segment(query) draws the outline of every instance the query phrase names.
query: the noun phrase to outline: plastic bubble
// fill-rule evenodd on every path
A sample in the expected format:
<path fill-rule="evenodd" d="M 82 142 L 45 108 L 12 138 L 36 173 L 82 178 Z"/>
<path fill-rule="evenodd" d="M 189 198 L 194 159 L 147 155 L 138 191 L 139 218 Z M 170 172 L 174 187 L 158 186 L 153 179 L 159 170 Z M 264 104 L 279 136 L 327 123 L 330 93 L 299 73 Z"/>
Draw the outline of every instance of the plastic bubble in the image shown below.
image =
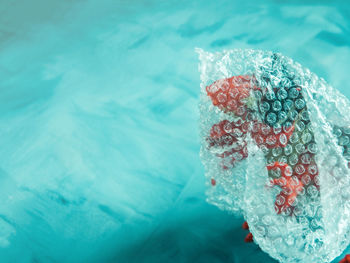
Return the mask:
<path fill-rule="evenodd" d="M 330 262 L 341 254 L 350 243 L 350 171 L 349 167 L 350 155 L 350 103 L 348 99 L 317 76 L 291 59 L 280 54 L 256 50 L 240 50 L 236 49 L 212 54 L 199 49 L 201 82 L 200 118 L 201 158 L 205 167 L 205 174 L 208 182 L 207 200 L 220 208 L 245 217 L 255 241 L 268 255 L 284 263 L 309 262 L 321 263 Z"/>

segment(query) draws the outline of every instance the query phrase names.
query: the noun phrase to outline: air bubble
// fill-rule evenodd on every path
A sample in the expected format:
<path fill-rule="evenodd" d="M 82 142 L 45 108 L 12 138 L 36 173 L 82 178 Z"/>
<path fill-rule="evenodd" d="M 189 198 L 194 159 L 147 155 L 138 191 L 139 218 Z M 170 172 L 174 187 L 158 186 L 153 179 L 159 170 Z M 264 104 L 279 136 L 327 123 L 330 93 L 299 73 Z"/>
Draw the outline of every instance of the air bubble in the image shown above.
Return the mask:
<path fill-rule="evenodd" d="M 280 206 L 282 206 L 285 202 L 285 197 L 281 195 L 278 195 L 276 199 L 276 204 Z"/>
<path fill-rule="evenodd" d="M 268 125 L 263 124 L 261 127 L 261 130 L 264 135 L 266 135 L 270 133 L 271 131 L 271 127 Z"/>
<path fill-rule="evenodd" d="M 303 99 L 297 99 L 295 102 L 295 104 L 296 108 L 300 110 L 304 108 L 306 104 L 305 105 L 305 100 Z"/>
<path fill-rule="evenodd" d="M 305 174 L 304 176 L 303 174 L 301 181 L 302 179 L 302 183 L 305 185 L 308 185 L 311 181 L 311 177 L 307 174 Z"/>
<path fill-rule="evenodd" d="M 287 91 L 283 88 L 282 88 L 278 90 L 277 94 L 277 98 L 281 100 L 283 100 L 287 98 L 288 96 L 288 95 Z"/>
<path fill-rule="evenodd" d="M 317 147 L 316 143 L 309 143 L 307 147 L 309 152 L 313 154 L 317 153 Z"/>
<path fill-rule="evenodd" d="M 282 109 L 282 105 L 281 102 L 277 100 L 278 101 L 274 101 L 272 108 L 273 110 L 277 112 L 281 110 Z"/>
<path fill-rule="evenodd" d="M 273 148 L 272 151 L 273 156 L 275 157 L 279 156 L 282 152 L 282 149 L 279 147 L 275 147 L 277 148 Z"/>
<path fill-rule="evenodd" d="M 348 145 L 350 141 L 348 136 L 343 136 L 341 137 L 340 137 L 339 141 L 339 145 L 344 146 L 344 145 Z"/>
<path fill-rule="evenodd" d="M 284 152 L 286 156 L 287 154 L 287 156 L 291 154 L 293 152 L 293 148 L 292 145 L 288 144 L 288 146 L 287 144 L 285 148 L 284 146 Z"/>
<path fill-rule="evenodd" d="M 278 114 L 278 118 L 281 123 L 287 120 L 288 117 L 286 112 L 284 111 L 280 111 Z"/>
<path fill-rule="evenodd" d="M 227 98 L 227 96 L 223 93 L 220 92 L 217 96 L 218 101 L 221 103 L 222 103 L 226 102 Z"/>
<path fill-rule="evenodd" d="M 293 174 L 293 170 L 291 166 L 288 165 L 285 169 L 284 173 L 285 171 L 285 176 L 289 177 L 290 176 Z"/>
<path fill-rule="evenodd" d="M 232 98 L 236 98 L 236 97 L 239 93 L 238 89 L 236 88 L 231 88 L 229 92 L 230 97 Z"/>
<path fill-rule="evenodd" d="M 303 132 L 302 139 L 303 143 L 305 144 L 309 143 L 312 139 L 312 135 L 310 133 L 306 132 L 304 134 Z"/>
<path fill-rule="evenodd" d="M 296 126 L 296 129 L 300 132 L 301 132 L 305 129 L 305 125 L 303 121 L 298 121 L 295 126 Z"/>
<path fill-rule="evenodd" d="M 289 89 L 289 98 L 294 99 L 295 99 L 299 96 L 299 92 L 296 88 L 293 88 Z"/>
<path fill-rule="evenodd" d="M 305 168 L 304 165 L 300 164 L 298 164 L 295 168 L 295 172 L 299 175 L 303 174 L 305 172 Z"/>
<path fill-rule="evenodd" d="M 309 112 L 306 110 L 305 110 L 301 112 L 301 117 L 303 121 L 309 121 L 310 119 Z"/>
<path fill-rule="evenodd" d="M 308 172 L 312 175 L 316 175 L 318 170 L 316 165 L 314 164 L 312 164 L 308 166 Z"/>
<path fill-rule="evenodd" d="M 260 104 L 260 111 L 263 113 L 269 111 L 270 107 L 270 104 L 268 102 L 264 102 Z"/>
<path fill-rule="evenodd" d="M 269 101 L 274 100 L 276 99 L 275 94 L 274 92 L 267 92 L 265 96 L 267 100 L 271 100 Z"/>
<path fill-rule="evenodd" d="M 279 140 L 280 142 L 283 146 L 287 144 L 287 139 L 286 135 L 282 133 L 281 135 L 280 133 Z"/>
<path fill-rule="evenodd" d="M 275 124 L 276 120 L 277 122 L 277 118 L 276 114 L 271 112 L 271 114 L 270 112 L 267 116 L 267 122 L 272 125 Z"/>
<path fill-rule="evenodd" d="M 304 153 L 305 149 L 305 148 L 304 144 L 300 143 L 298 143 L 295 147 L 295 148 L 297 152 L 297 153 L 302 154 L 300 153 Z"/>
<path fill-rule="evenodd" d="M 276 144 L 277 140 L 276 141 L 276 136 L 274 135 L 269 135 L 266 139 L 266 144 L 270 146 L 272 146 Z"/>
<path fill-rule="evenodd" d="M 287 99 L 284 103 L 283 106 L 284 110 L 288 112 L 290 110 L 294 108 L 294 104 L 292 100 Z"/>
<path fill-rule="evenodd" d="M 298 155 L 296 154 L 292 154 L 291 156 L 290 154 L 289 161 L 290 166 L 291 165 L 295 165 L 298 161 Z"/>
<path fill-rule="evenodd" d="M 290 110 L 288 114 L 289 119 L 292 121 L 296 120 L 296 119 L 298 116 L 298 112 L 295 110 Z"/>
<path fill-rule="evenodd" d="M 227 121 L 224 125 L 223 128 L 226 133 L 230 133 L 232 131 L 232 127 L 233 128 L 231 123 Z"/>

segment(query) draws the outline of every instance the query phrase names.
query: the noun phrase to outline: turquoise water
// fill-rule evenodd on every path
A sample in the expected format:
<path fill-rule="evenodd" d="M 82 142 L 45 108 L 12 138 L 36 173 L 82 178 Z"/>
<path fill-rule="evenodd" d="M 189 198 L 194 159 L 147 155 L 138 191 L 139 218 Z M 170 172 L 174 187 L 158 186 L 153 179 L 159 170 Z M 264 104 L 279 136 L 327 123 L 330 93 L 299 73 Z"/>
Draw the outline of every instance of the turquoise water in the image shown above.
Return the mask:
<path fill-rule="evenodd" d="M 198 116 L 199 79 L 196 47 L 214 51 L 233 48 L 249 48 L 279 51 L 309 68 L 350 98 L 350 85 L 348 80 L 350 61 L 350 4 L 346 1 L 99 1 L 6 1 L 0 1 L 0 146 L 0 256 L 1 262 L 37 263 L 56 262 L 119 262 L 274 262 L 255 245 L 243 243 L 246 232 L 241 229 L 242 218 L 235 218 L 205 202 L 203 168 L 199 159 Z"/>

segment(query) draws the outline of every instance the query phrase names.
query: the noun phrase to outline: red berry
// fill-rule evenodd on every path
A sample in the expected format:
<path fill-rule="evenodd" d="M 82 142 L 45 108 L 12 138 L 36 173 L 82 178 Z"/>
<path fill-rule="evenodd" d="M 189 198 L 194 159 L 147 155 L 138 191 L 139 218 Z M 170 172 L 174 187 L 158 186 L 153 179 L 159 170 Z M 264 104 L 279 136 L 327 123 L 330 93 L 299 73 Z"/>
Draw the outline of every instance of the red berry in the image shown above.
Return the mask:
<path fill-rule="evenodd" d="M 247 234 L 247 235 L 244 240 L 246 243 L 254 242 L 253 241 L 253 237 L 252 233 L 251 233 Z"/>
<path fill-rule="evenodd" d="M 245 221 L 242 226 L 243 229 L 248 230 L 249 228 L 247 221 Z"/>

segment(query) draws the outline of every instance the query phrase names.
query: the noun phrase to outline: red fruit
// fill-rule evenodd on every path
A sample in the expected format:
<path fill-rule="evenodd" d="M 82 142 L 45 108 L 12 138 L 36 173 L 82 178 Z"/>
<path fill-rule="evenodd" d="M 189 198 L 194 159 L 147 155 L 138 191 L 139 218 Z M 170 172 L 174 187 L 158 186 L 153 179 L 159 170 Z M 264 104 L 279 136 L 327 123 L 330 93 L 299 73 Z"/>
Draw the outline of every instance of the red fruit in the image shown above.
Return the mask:
<path fill-rule="evenodd" d="M 247 235 L 244 240 L 246 243 L 254 242 L 253 241 L 253 237 L 252 233 L 251 233 L 247 234 Z"/>
<path fill-rule="evenodd" d="M 338 263 L 350 263 L 350 254 L 348 254 Z"/>
<path fill-rule="evenodd" d="M 267 125 L 268 124 L 260 123 L 254 120 L 253 125 L 255 128 L 251 133 L 252 137 L 255 141 L 258 146 L 261 145 L 265 145 L 267 148 L 272 149 L 270 148 L 284 147 L 288 144 L 289 140 L 293 133 L 295 128 L 294 124 L 286 129 L 277 134 L 275 134 L 271 126 Z"/>
<path fill-rule="evenodd" d="M 249 227 L 247 221 L 245 221 L 242 226 L 243 229 L 248 230 L 249 230 Z"/>
<path fill-rule="evenodd" d="M 228 146 L 234 143 L 235 142 L 237 142 L 237 138 L 232 134 L 232 129 L 236 129 L 235 125 L 227 120 L 223 120 L 223 121 L 213 125 L 210 131 L 210 135 L 209 142 L 211 146 Z"/>
<path fill-rule="evenodd" d="M 213 105 L 218 107 L 226 112 L 232 112 L 236 115 L 241 116 L 244 120 L 247 112 L 246 102 L 244 100 L 250 96 L 250 91 L 255 81 L 255 78 L 251 76 L 233 76 L 233 77 L 216 81 L 212 84 L 206 87 L 207 94 L 212 99 Z"/>
<path fill-rule="evenodd" d="M 296 198 L 299 193 L 300 189 L 304 186 L 302 182 L 293 176 L 292 175 L 290 168 L 288 165 L 289 164 L 276 162 L 267 166 L 268 171 L 269 170 L 281 169 L 281 177 L 277 179 L 273 179 L 272 182 L 273 185 L 277 185 L 281 187 L 282 191 L 277 195 L 275 203 L 276 212 L 279 214 L 288 208 L 291 207 Z"/>

